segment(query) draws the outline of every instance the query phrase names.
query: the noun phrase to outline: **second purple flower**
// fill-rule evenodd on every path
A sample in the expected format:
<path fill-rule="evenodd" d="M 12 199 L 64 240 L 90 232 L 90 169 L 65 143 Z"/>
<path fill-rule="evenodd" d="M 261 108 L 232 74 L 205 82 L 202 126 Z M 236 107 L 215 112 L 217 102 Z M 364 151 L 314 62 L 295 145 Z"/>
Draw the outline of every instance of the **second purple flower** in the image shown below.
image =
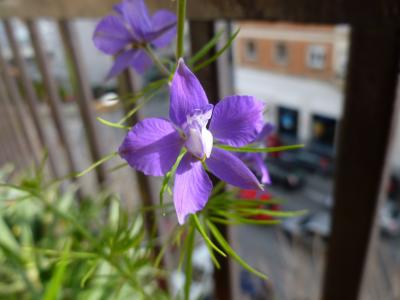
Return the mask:
<path fill-rule="evenodd" d="M 96 28 L 93 37 L 94 44 L 98 49 L 107 54 L 116 56 L 115 61 L 106 79 L 116 76 L 125 69 L 132 66 L 138 73 L 143 73 L 153 62 L 145 50 L 146 45 L 151 45 L 156 48 L 166 47 L 176 35 L 176 15 L 168 10 L 158 10 L 150 17 L 146 6 L 143 0 L 123 0 L 122 2 L 114 6 L 115 14 L 104 17 L 99 23 Z"/>

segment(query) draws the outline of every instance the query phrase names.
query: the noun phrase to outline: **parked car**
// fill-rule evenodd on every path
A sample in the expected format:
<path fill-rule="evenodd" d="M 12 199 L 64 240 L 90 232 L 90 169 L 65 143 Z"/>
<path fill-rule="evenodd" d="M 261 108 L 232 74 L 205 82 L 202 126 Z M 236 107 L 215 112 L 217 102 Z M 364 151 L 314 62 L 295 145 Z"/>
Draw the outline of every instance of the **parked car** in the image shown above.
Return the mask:
<path fill-rule="evenodd" d="M 305 231 L 304 230 L 304 226 L 310 219 L 312 215 L 303 215 L 297 217 L 289 218 L 284 220 L 281 227 L 286 235 L 290 238 L 298 238 L 304 236 Z"/>
<path fill-rule="evenodd" d="M 306 181 L 303 173 L 301 170 L 297 169 L 292 165 L 279 159 L 275 159 L 275 158 L 267 161 L 268 168 L 272 183 L 275 185 L 278 185 L 288 190 L 296 190 L 303 187 Z"/>
<path fill-rule="evenodd" d="M 390 176 L 388 188 L 387 193 L 388 191 L 388 198 L 395 201 L 397 200 L 399 203 L 400 197 L 400 175 L 398 172 L 394 171 L 393 171 Z"/>
<path fill-rule="evenodd" d="M 321 210 L 312 214 L 287 219 L 283 222 L 282 227 L 286 235 L 287 235 L 291 238 L 300 237 L 318 236 L 326 240 L 328 239 L 331 233 L 331 210 Z M 400 206 L 392 201 L 386 201 L 381 208 L 379 212 L 378 224 L 382 234 L 388 237 L 396 237 L 400 236 Z"/>
<path fill-rule="evenodd" d="M 383 205 L 379 213 L 379 225 L 383 234 L 387 236 L 392 237 L 399 236 L 400 232 L 400 207 L 396 202 L 388 200 Z"/>
<path fill-rule="evenodd" d="M 331 231 L 331 218 L 330 211 L 318 211 L 320 212 L 315 213 L 304 226 L 304 229 L 306 233 L 310 235 L 322 237 L 324 239 L 328 239 L 330 235 Z"/>
<path fill-rule="evenodd" d="M 305 171 L 309 173 L 316 173 L 320 174 L 324 176 L 332 176 L 334 172 L 334 160 L 331 156 L 327 155 L 323 155 L 312 151 L 308 149 L 303 149 L 296 151 L 291 151 L 283 152 L 276 160 L 281 163 L 296 169 Z"/>
<path fill-rule="evenodd" d="M 293 218 L 289 218 L 284 221 L 282 225 L 282 228 L 285 234 L 290 238 L 307 238 L 311 236 L 319 236 L 325 240 L 329 238 L 330 233 L 331 223 L 330 212 L 323 210 L 310 214 Z"/>

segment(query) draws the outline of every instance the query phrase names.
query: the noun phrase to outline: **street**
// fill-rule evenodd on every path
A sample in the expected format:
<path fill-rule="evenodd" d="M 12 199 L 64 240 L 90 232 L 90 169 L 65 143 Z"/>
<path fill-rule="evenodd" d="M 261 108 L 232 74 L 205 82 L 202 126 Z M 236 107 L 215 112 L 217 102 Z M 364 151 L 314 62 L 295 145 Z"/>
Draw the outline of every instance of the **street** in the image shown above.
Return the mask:
<path fill-rule="evenodd" d="M 272 226 L 252 226 L 242 225 L 233 228 L 231 232 L 235 249 L 241 254 L 246 261 L 269 276 L 271 285 L 275 293 L 276 299 L 288 299 L 292 300 L 309 299 L 318 299 L 322 282 L 323 261 L 327 242 L 317 236 L 302 234 L 291 239 L 284 233 L 282 225 Z M 377 248 L 373 252 L 368 268 L 362 300 L 384 300 L 400 299 L 400 293 L 397 283 L 400 278 L 400 256 L 397 251 L 400 245 L 400 238 L 380 237 Z M 332 190 L 332 180 L 315 175 L 310 175 L 307 179 L 307 184 L 301 189 L 297 191 L 286 191 L 279 187 L 272 185 L 269 189 L 272 195 L 285 201 L 282 210 L 294 210 L 307 209 L 309 215 L 325 211 L 329 213 L 330 209 L 324 204 L 331 194 Z M 256 281 L 255 276 L 251 277 Z"/>

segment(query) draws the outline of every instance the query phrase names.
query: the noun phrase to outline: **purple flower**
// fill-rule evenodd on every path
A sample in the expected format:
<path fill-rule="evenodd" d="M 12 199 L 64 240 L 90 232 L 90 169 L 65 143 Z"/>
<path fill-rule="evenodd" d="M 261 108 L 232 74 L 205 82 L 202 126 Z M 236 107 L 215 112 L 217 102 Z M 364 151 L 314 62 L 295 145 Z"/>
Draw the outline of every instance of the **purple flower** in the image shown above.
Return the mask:
<path fill-rule="evenodd" d="M 243 146 L 254 140 L 262 129 L 264 104 L 250 96 L 230 96 L 223 99 L 214 107 L 209 103 L 206 95 L 200 83 L 193 73 L 187 67 L 181 58 L 170 86 L 170 120 L 158 118 L 151 118 L 141 121 L 130 130 L 119 149 L 120 156 L 127 161 L 131 167 L 141 171 L 147 175 L 158 176 L 164 176 L 172 167 L 184 146 L 187 151 L 176 170 L 173 192 L 173 199 L 179 223 L 183 224 L 187 215 L 201 210 L 206 204 L 212 189 L 212 183 L 203 166 L 204 162 L 210 172 L 227 183 L 246 189 L 257 189 L 262 187 L 256 177 L 237 156 L 229 152 L 213 146 L 214 142 L 238 147 Z"/>
<path fill-rule="evenodd" d="M 107 79 L 116 76 L 125 69 L 132 66 L 138 73 L 142 73 L 151 66 L 152 61 L 144 49 L 149 44 L 156 48 L 165 47 L 171 42 L 176 33 L 176 15 L 170 11 L 164 10 L 158 10 L 150 17 L 146 6 L 143 0 L 123 0 L 122 2 L 114 6 L 115 14 L 106 16 L 98 23 L 93 36 L 93 40 L 96 47 L 103 52 L 107 54 L 116 56 L 115 61 L 107 76 Z"/>
<path fill-rule="evenodd" d="M 265 162 L 266 153 L 237 153 L 237 156 L 247 164 L 257 175 L 261 177 L 261 183 L 266 184 L 270 184 L 271 182 L 270 176 L 267 168 Z M 262 130 L 255 139 L 252 143 L 259 144 L 265 144 L 265 138 L 272 133 L 275 128 L 274 124 L 269 123 L 265 123 Z"/>

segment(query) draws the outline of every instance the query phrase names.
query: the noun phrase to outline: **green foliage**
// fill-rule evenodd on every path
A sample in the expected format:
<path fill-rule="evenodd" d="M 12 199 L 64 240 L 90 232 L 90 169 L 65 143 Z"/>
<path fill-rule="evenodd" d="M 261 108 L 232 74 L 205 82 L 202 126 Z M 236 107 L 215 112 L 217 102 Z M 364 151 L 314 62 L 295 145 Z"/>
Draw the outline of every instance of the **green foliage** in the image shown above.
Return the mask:
<path fill-rule="evenodd" d="M 228 189 L 223 182 L 216 183 L 205 209 L 191 216 L 183 226 L 175 225 L 161 246 L 160 237 L 152 237 L 151 232 L 144 232 L 143 215 L 150 211 L 161 215 L 175 214 L 172 202 L 164 203 L 164 193 L 170 190 L 176 170 L 187 151 L 183 148 L 171 170 L 164 176 L 159 195 L 161 204 L 148 207 L 141 207 L 132 213 L 121 207 L 120 199 L 108 192 L 78 201 L 76 188 L 64 185 L 61 180 L 85 175 L 104 163 L 117 156 L 118 152 L 112 152 L 77 174 L 70 174 L 61 179 L 46 183 L 44 169 L 46 157 L 32 175 L 13 179 L 12 184 L 5 178 L 10 177 L 8 171 L 0 176 L 0 299 L 9 300 L 42 299 L 46 300 L 67 299 L 87 300 L 108 299 L 170 299 L 170 295 L 159 287 L 159 280 L 169 273 L 160 269 L 165 253 L 175 245 L 180 251 L 177 269 L 185 272 L 185 281 L 179 296 L 186 300 L 190 299 L 193 270 L 193 251 L 200 242 L 205 244 L 215 267 L 220 268 L 219 257 L 231 257 L 245 269 L 263 279 L 267 277 L 244 261 L 234 250 L 220 231 L 220 226 L 245 224 L 272 225 L 279 224 L 283 218 L 301 215 L 306 211 L 275 211 L 268 209 L 264 200 L 239 199 L 237 189 Z M 130 129 L 128 120 L 159 93 L 163 91 L 174 75 L 176 63 L 162 60 L 148 44 L 144 49 L 162 73 L 163 78 L 152 82 L 136 93 L 118 97 L 127 112 L 123 118 L 117 122 L 96 118 L 103 125 L 124 130 Z M 239 33 L 239 28 L 215 54 L 207 56 L 217 45 L 224 31 L 219 32 L 194 55 L 188 59 L 188 65 L 196 72 L 216 61 L 232 44 Z M 186 0 L 177 0 L 177 32 L 176 59 L 184 56 L 184 32 L 186 8 Z M 304 145 L 297 145 L 267 148 L 259 148 L 251 145 L 238 148 L 216 143 L 215 147 L 234 152 L 264 153 L 298 149 Z M 125 167 L 126 163 L 113 166 L 108 172 L 113 172 Z M 268 204 L 280 203 L 280 199 L 269 199 Z M 155 245 L 160 246 L 159 253 L 154 253 Z M 267 216 L 262 221 L 255 216 Z M 77 83 L 73 77 L 73 89 Z M 37 90 L 41 90 L 42 86 L 36 85 Z"/>
<path fill-rule="evenodd" d="M 101 123 L 104 125 L 111 127 L 122 129 L 129 130 L 130 128 L 130 127 L 122 125 L 121 124 L 112 122 L 104 119 L 100 117 L 95 118 Z"/>
<path fill-rule="evenodd" d="M 192 279 L 192 273 L 193 269 L 192 262 L 192 258 L 194 249 L 195 237 L 195 233 L 194 226 L 190 226 L 188 232 L 189 230 L 188 235 L 186 238 L 185 255 L 186 253 L 185 271 L 185 275 L 184 294 L 184 298 L 185 300 L 189 300 L 190 298 L 190 290 Z"/>
<path fill-rule="evenodd" d="M 188 63 L 191 67 L 192 66 L 198 61 L 202 58 L 215 47 L 222 35 L 224 31 L 222 31 L 222 30 L 215 34 L 215 36 L 208 42 L 196 53 L 189 59 Z"/>
<path fill-rule="evenodd" d="M 210 58 L 195 66 L 194 67 L 193 69 L 195 72 L 200 70 L 207 66 L 218 59 L 232 44 L 235 39 L 239 33 L 240 29 L 238 29 L 228 40 L 226 44 L 211 57 Z"/>
<path fill-rule="evenodd" d="M 37 170 L 33 176 L 20 178 L 16 184 L 1 183 L 0 189 L 0 299 L 43 299 L 47 300 L 62 299 L 169 299 L 168 295 L 158 288 L 157 280 L 164 275 L 152 262 L 152 250 L 146 241 L 141 213 L 130 213 L 120 207 L 120 201 L 114 195 L 106 194 L 84 199 L 78 204 L 75 191 L 71 189 L 61 192 L 61 187 L 56 184 L 50 185 L 44 182 L 41 170 Z"/>

